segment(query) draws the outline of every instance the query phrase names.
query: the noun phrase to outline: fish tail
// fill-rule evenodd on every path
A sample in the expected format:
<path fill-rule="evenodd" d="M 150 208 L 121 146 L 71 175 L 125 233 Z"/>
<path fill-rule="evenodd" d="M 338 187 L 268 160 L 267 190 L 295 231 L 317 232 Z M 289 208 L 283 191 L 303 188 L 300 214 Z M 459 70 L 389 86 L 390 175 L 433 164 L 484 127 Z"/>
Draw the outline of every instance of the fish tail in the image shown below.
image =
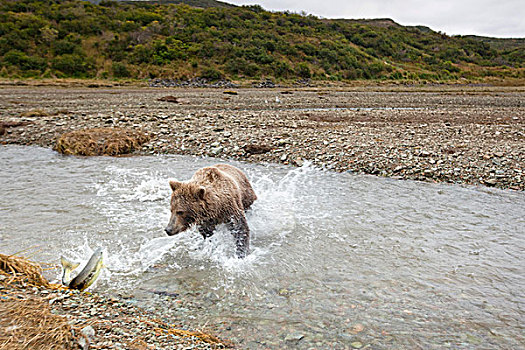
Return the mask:
<path fill-rule="evenodd" d="M 80 264 L 81 263 L 75 263 L 70 261 L 64 257 L 61 257 L 61 264 L 64 271 L 68 271 L 70 272 L 76 269 Z"/>

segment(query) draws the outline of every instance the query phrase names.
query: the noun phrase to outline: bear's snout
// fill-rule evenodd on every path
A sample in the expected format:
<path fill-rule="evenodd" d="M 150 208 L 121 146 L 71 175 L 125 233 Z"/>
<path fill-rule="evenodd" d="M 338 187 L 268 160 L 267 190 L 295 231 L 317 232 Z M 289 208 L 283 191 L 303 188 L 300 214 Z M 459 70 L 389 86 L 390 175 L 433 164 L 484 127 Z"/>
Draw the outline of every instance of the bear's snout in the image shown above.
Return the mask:
<path fill-rule="evenodd" d="M 165 226 L 165 231 L 168 236 L 172 236 L 180 233 L 184 231 L 188 228 L 184 223 L 185 222 L 181 222 L 182 220 L 175 215 L 172 215 L 170 221 L 166 227 Z"/>

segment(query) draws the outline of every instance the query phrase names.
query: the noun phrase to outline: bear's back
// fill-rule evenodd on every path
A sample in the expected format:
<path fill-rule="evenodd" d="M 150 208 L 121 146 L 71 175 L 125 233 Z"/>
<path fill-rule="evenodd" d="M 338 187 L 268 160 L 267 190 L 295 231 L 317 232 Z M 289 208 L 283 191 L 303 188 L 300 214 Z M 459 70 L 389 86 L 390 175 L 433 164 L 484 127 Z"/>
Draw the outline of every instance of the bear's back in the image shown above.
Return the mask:
<path fill-rule="evenodd" d="M 224 193 L 229 193 L 234 196 L 240 198 L 242 207 L 244 210 L 248 209 L 257 198 L 249 181 L 245 174 L 239 169 L 233 166 L 226 164 L 216 164 L 216 165 L 199 169 L 193 176 L 192 180 L 208 188 Z"/>

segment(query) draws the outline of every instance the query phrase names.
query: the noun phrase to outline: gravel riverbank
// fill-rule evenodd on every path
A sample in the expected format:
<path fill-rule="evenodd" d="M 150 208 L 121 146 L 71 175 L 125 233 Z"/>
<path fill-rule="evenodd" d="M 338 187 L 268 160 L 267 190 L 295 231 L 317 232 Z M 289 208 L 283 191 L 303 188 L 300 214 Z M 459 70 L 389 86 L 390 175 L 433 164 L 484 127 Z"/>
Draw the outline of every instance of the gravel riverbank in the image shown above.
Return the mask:
<path fill-rule="evenodd" d="M 521 190 L 525 189 L 525 88 L 472 86 L 386 87 L 288 89 L 239 89 L 234 91 L 221 89 L 140 88 L 105 87 L 101 88 L 21 87 L 6 86 L 0 93 L 0 121 L 4 129 L 0 141 L 4 144 L 38 145 L 51 147 L 62 133 L 78 129 L 109 126 L 139 128 L 152 137 L 136 154 L 155 154 L 164 153 L 201 155 L 254 162 L 277 162 L 299 166 L 305 161 L 334 170 L 414 180 L 484 185 Z"/>
<path fill-rule="evenodd" d="M 160 315 L 132 305 L 135 300 L 122 297 L 111 297 L 61 288 L 56 285 L 45 286 L 28 281 L 21 273 L 13 274 L 4 270 L 4 266 L 0 266 L 0 349 L 118 349 L 148 350 L 203 349 L 220 349 L 233 348 L 231 344 L 203 331 L 191 329 L 183 324 L 184 320 L 172 319 L 168 323 L 159 319 Z"/>

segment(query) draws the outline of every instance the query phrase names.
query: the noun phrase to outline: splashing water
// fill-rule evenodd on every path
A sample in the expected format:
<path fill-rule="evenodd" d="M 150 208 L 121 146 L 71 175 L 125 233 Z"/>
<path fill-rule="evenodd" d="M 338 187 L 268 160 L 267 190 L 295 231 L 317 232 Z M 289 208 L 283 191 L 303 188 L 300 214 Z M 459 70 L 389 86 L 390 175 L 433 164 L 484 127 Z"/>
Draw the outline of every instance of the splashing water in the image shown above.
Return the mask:
<path fill-rule="evenodd" d="M 109 277 L 115 282 L 115 276 L 137 276 L 158 264 L 175 270 L 183 268 L 180 264 L 193 265 L 200 269 L 216 268 L 223 278 L 214 288 L 219 288 L 222 284 L 232 280 L 232 276 L 243 276 L 264 260 L 265 256 L 272 255 L 272 250 L 278 249 L 294 230 L 298 219 L 294 210 L 295 194 L 298 183 L 306 180 L 308 173 L 315 170 L 307 163 L 303 168 L 292 170 L 285 174 L 282 179 L 277 180 L 269 174 L 262 174 L 255 169 L 248 169 L 247 174 L 252 179 L 254 189 L 258 195 L 258 199 L 247 213 L 248 222 L 251 229 L 251 253 L 246 259 L 236 259 L 233 239 L 225 225 L 219 225 L 214 235 L 206 240 L 202 240 L 195 227 L 183 233 L 173 237 L 164 236 L 162 228 L 167 222 L 170 214 L 167 201 L 171 195 L 167 179 L 157 172 L 137 172 L 132 169 L 123 169 L 112 165 L 105 168 L 110 180 L 95 185 L 97 197 L 93 204 L 108 220 L 118 226 L 117 230 L 121 232 L 125 226 L 133 226 L 133 231 L 142 233 L 139 241 L 120 239 L 116 241 L 107 242 L 109 267 L 112 273 Z M 138 214 L 136 211 L 137 202 L 146 203 Z M 156 237 L 146 233 L 153 227 L 157 228 Z M 181 178 L 187 179 L 192 172 L 180 174 Z"/>

